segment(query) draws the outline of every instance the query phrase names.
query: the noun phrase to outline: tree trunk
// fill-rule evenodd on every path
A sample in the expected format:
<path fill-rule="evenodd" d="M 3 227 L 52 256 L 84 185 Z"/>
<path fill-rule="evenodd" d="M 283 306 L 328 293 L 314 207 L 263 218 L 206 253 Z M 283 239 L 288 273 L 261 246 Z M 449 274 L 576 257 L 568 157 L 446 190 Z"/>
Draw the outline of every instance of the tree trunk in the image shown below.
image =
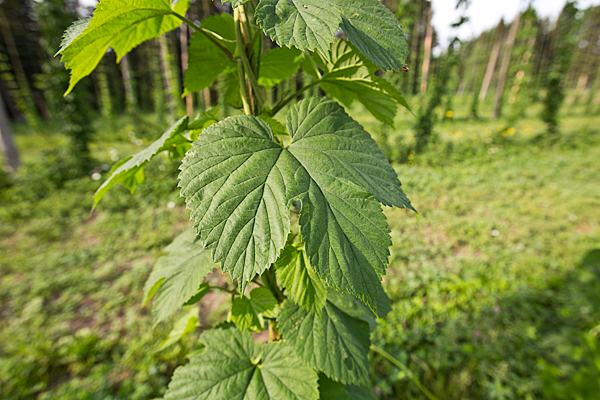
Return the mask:
<path fill-rule="evenodd" d="M 180 30 L 181 59 L 182 76 L 185 76 L 186 71 L 188 67 L 188 28 L 187 24 L 183 23 Z M 186 107 L 187 115 L 192 116 L 194 111 L 193 108 L 193 98 L 191 94 L 187 94 L 185 98 Z"/>
<path fill-rule="evenodd" d="M 504 49 L 504 51 L 498 82 L 492 119 L 497 120 L 501 113 L 502 99 L 503 97 L 505 84 L 510 62 L 512 51 L 519 25 L 520 17 L 520 13 L 517 15 L 512 23 Z"/>
<path fill-rule="evenodd" d="M 165 90 L 165 97 L 168 109 L 169 116 L 170 120 L 175 121 L 175 104 L 173 96 L 173 80 L 172 71 L 169 60 L 168 51 L 168 46 L 167 41 L 166 34 L 164 34 L 159 37 L 160 52 L 160 56 L 162 72 L 163 81 Z"/>
<path fill-rule="evenodd" d="M 139 122 L 137 112 L 137 97 L 134 89 L 133 80 L 131 74 L 131 70 L 129 65 L 128 56 L 124 55 L 121 59 L 120 65 L 121 73 L 122 74 L 126 98 L 126 107 L 131 116 L 133 120 L 134 125 L 139 128 Z"/>
<path fill-rule="evenodd" d="M 211 98 L 210 87 L 208 88 L 203 89 L 202 94 L 204 101 L 204 108 L 207 109 L 211 108 Z M 202 10 L 204 19 L 206 19 L 211 13 L 210 5 L 209 0 L 202 0 Z"/>
<path fill-rule="evenodd" d="M 11 173 L 12 172 L 16 172 L 20 164 L 18 151 L 13 140 L 13 133 L 4 105 L 3 97 L 0 94 L 0 149 L 4 154 L 5 161 Z"/>
<path fill-rule="evenodd" d="M 497 61 L 500 49 L 501 44 L 500 42 L 496 42 L 493 47 L 487 67 L 481 89 L 479 93 L 478 100 L 481 101 L 485 100 L 493 75 Z"/>
<path fill-rule="evenodd" d="M 433 5 L 431 0 L 430 3 L 427 23 L 427 27 L 424 45 L 424 56 L 422 72 L 420 92 L 421 92 L 421 100 L 424 105 L 427 91 L 428 80 L 430 64 L 431 56 L 432 45 L 433 31 L 433 27 L 431 22 L 433 14 Z"/>
<path fill-rule="evenodd" d="M 33 121 L 29 121 L 35 123 L 37 119 L 36 105 L 31 92 L 29 84 L 20 59 L 16 44 L 11 31 L 10 22 L 4 11 L 4 7 L 0 3 L 0 26 L 12 67 L 19 87 L 19 91 L 23 99 L 26 109 L 21 111 Z"/>
<path fill-rule="evenodd" d="M 413 69 L 414 73 L 413 81 L 412 94 L 415 95 L 419 92 L 417 90 L 419 79 L 419 75 L 421 44 L 422 37 L 421 34 L 421 28 L 425 6 L 426 6 L 425 0 L 421 0 L 421 2 L 418 20 L 416 18 L 414 25 L 413 34 L 413 38 L 411 38 L 411 53 L 415 53 L 415 61 L 413 65 Z"/>

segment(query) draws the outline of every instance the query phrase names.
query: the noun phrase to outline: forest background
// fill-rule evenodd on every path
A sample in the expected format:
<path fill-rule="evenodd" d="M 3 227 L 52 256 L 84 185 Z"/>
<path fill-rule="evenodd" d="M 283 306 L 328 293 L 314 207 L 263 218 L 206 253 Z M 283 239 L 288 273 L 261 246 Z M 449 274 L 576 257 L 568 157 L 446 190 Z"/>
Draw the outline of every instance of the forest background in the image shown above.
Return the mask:
<path fill-rule="evenodd" d="M 406 72 L 380 73 L 403 92 L 416 115 L 401 109 L 392 121 L 377 121 L 362 104 L 348 105 L 348 110 L 373 136 L 396 169 L 419 214 L 403 210 L 386 210 L 394 241 L 389 273 L 383 282 L 394 309 L 374 334 L 373 342 L 393 356 L 391 361 L 373 353 L 371 377 L 377 395 L 384 399 L 473 399 L 594 398 L 600 390 L 600 253 L 600 185 L 600 6 L 581 9 L 569 1 L 557 20 L 541 19 L 531 7 L 469 41 L 454 40 L 444 49 L 431 23 L 432 1 L 418 0 L 384 0 L 403 25 L 410 48 Z M 176 163 L 161 157 L 145 168 L 150 184 L 141 185 L 132 197 L 124 187 L 115 188 L 90 216 L 91 196 L 115 162 L 147 146 L 177 118 L 211 109 L 220 119 L 241 107 L 225 78 L 202 92 L 181 97 L 190 35 L 185 27 L 139 46 L 117 64 L 114 52 L 108 52 L 97 69 L 65 98 L 69 75 L 55 55 L 64 30 L 76 19 L 94 11 L 75 0 L 5 0 L 0 3 L 0 125 L 2 150 L 0 176 L 0 393 L 2 399 L 149 399 L 161 396 L 175 368 L 184 363 L 202 328 L 184 337 L 166 341 L 174 322 L 152 327 L 151 312 L 142 306 L 142 284 L 165 245 L 187 228 L 187 213 L 176 189 Z M 188 16 L 193 22 L 232 9 L 219 1 L 193 0 Z M 290 88 L 310 83 L 312 78 L 301 70 L 266 93 L 270 103 L 281 99 Z M 199 324 L 209 324 L 223 316 L 227 299 L 215 295 L 210 308 L 198 311 Z M 456 8 L 466 11 L 470 1 L 459 0 Z M 304 95 L 319 94 L 316 87 Z"/>

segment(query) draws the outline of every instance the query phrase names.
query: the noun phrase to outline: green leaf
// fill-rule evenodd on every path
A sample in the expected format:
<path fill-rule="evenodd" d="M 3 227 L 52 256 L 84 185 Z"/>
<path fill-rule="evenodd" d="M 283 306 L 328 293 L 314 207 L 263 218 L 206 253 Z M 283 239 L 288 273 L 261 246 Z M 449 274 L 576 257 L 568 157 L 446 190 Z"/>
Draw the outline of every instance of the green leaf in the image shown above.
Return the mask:
<path fill-rule="evenodd" d="M 371 309 L 360 300 L 353 296 L 330 289 L 329 288 L 327 295 L 327 299 L 350 316 L 360 319 L 368 323 L 371 331 L 375 330 L 377 326 L 376 316 Z M 380 284 L 378 288 L 377 307 L 377 311 L 379 318 L 385 318 L 391 310 L 390 300 Z"/>
<path fill-rule="evenodd" d="M 256 312 L 268 318 L 275 318 L 277 314 L 276 310 L 278 305 L 277 301 L 269 289 L 262 287 L 253 289 L 250 293 L 250 300 L 255 311 Z"/>
<path fill-rule="evenodd" d="M 308 98 L 292 108 L 288 115 L 287 129 L 293 140 L 287 149 L 275 143 L 271 127 L 259 118 L 248 116 L 233 117 L 207 128 L 183 160 L 180 176 L 181 195 L 185 198 L 197 231 L 213 254 L 214 262 L 222 262 L 222 268 L 238 281 L 242 291 L 251 279 L 265 270 L 277 259 L 290 231 L 289 208 L 294 201 L 301 200 L 303 204 L 300 219 L 301 231 L 311 263 L 327 285 L 355 294 L 368 304 L 371 309 L 376 310 L 377 289 L 386 267 L 391 241 L 388 228 L 378 200 L 388 205 L 405 206 L 409 204 L 394 171 L 368 133 L 345 113 L 337 103 L 323 98 Z"/>
<path fill-rule="evenodd" d="M 269 88 L 279 83 L 284 80 L 289 78 L 298 71 L 302 57 L 302 54 L 299 50 L 291 48 L 283 48 L 279 47 L 271 50 L 266 53 L 261 57 L 260 68 L 260 76 L 257 82 L 261 85 Z"/>
<path fill-rule="evenodd" d="M 288 295 L 294 302 L 310 312 L 319 313 L 325 304 L 327 291 L 321 280 L 311 265 L 305 252 L 294 245 L 288 245 L 282 252 L 280 257 L 275 264 L 277 277 L 285 289 Z"/>
<path fill-rule="evenodd" d="M 255 15 L 258 23 L 268 35 L 282 47 L 295 47 L 301 50 L 317 50 L 324 55 L 328 54 L 330 44 L 334 39 L 334 32 L 339 28 L 341 21 L 341 9 L 331 1 L 313 0 L 262 0 L 257 7 Z"/>
<path fill-rule="evenodd" d="M 161 351 L 170 346 L 181 340 L 185 336 L 195 330 L 198 324 L 198 317 L 199 311 L 198 307 L 193 307 L 185 314 L 176 321 L 171 331 L 168 336 L 159 346 L 158 351 Z"/>
<path fill-rule="evenodd" d="M 144 305 L 148 302 L 151 297 L 155 295 L 153 310 L 156 323 L 163 321 L 192 298 L 206 290 L 201 288 L 204 278 L 216 267 L 211 261 L 210 253 L 204 250 L 200 243 L 196 240 L 196 236 L 193 230 L 188 230 L 176 238 L 165 250 L 169 254 L 159 258 L 145 285 Z"/>
<path fill-rule="evenodd" d="M 341 26 L 348 39 L 370 60 L 384 70 L 391 69 L 398 70 L 404 66 L 408 52 L 407 40 L 397 19 L 390 10 L 378 0 L 332 0 L 342 11 L 342 22 Z"/>
<path fill-rule="evenodd" d="M 371 388 L 367 387 L 352 385 L 347 385 L 346 390 L 348 394 L 348 400 L 376 400 L 379 398 L 375 394 Z"/>
<path fill-rule="evenodd" d="M 209 32 L 196 31 L 190 40 L 188 67 L 184 80 L 185 90 L 184 95 L 190 93 L 198 91 L 211 86 L 217 77 L 222 74 L 227 72 L 236 71 L 237 66 L 219 47 L 214 41 L 229 49 L 232 54 L 235 53 L 236 45 L 230 41 L 235 41 L 235 28 L 233 17 L 226 13 L 214 16 L 209 16 L 200 26 Z M 216 36 L 210 33 L 211 31 L 218 36 Z"/>
<path fill-rule="evenodd" d="M 260 400 L 317 400 L 319 396 L 317 385 L 317 374 L 302 362 L 286 344 L 282 342 L 265 344 L 262 348 L 257 345 L 248 331 L 243 333 L 236 329 L 213 329 L 202 334 L 201 341 L 208 347 L 203 354 L 192 358 L 189 364 L 177 369 L 165 395 L 165 400 L 241 400 L 245 399 Z"/>
<path fill-rule="evenodd" d="M 399 104 L 412 111 L 401 93 L 392 84 L 374 74 L 379 68 L 369 61 L 350 43 L 338 39 L 331 45 L 330 56 L 331 62 L 322 59 L 317 55 L 313 55 L 314 60 L 324 71 L 320 84 L 321 88 L 348 107 L 356 100 L 360 102 L 379 120 L 393 127 L 394 118 L 397 112 Z"/>
<path fill-rule="evenodd" d="M 169 0 L 101 0 L 86 28 L 84 22 L 70 28 L 65 34 L 65 39 L 58 53 L 62 55 L 61 61 L 65 62 L 65 67 L 71 70 L 70 85 L 65 95 L 71 91 L 78 81 L 91 73 L 98 64 L 108 49 L 112 47 L 117 55 L 117 62 L 132 49 L 144 41 L 157 37 L 180 26 L 182 22 L 176 15 L 183 15 L 189 6 L 189 0 L 180 0 L 173 11 Z"/>
<path fill-rule="evenodd" d="M 198 116 L 194 121 L 190 121 L 187 128 L 191 131 L 190 136 L 190 141 L 195 141 L 200 133 L 207 127 L 219 122 L 219 119 L 217 115 L 219 107 L 217 104 L 217 106 L 200 112 Z"/>
<path fill-rule="evenodd" d="M 248 297 L 238 297 L 233 300 L 232 305 L 231 312 L 229 320 L 235 323 L 237 327 L 244 331 L 250 330 L 253 331 L 261 331 L 263 327 L 262 321 L 254 310 L 251 302 Z"/>
<path fill-rule="evenodd" d="M 289 208 L 285 201 L 285 188 L 281 170 L 278 164 L 283 150 L 273 139 L 271 128 L 266 122 L 255 117 L 239 116 L 229 118 L 206 129 L 183 160 L 180 175 L 181 194 L 185 197 L 198 233 L 202 237 L 206 248 L 212 250 L 214 262 L 220 262 L 224 272 L 230 272 L 232 279 L 237 280 L 242 292 L 253 277 L 260 274 L 276 261 L 290 231 Z"/>
<path fill-rule="evenodd" d="M 181 133 L 186 130 L 188 122 L 188 117 L 183 117 L 166 131 L 161 137 L 144 150 L 134 155 L 121 160 L 111 169 L 109 178 L 101 185 L 94 195 L 94 203 L 93 208 L 95 208 L 104 195 L 117 183 L 121 184 L 129 188 L 130 192 L 133 194 L 137 185 L 143 183 L 144 179 L 143 170 L 145 166 L 154 156 L 163 151 L 173 149 L 179 145 L 187 143 L 189 141 L 183 137 Z"/>
<path fill-rule="evenodd" d="M 370 332 L 369 325 L 364 321 L 349 315 L 328 300 L 320 315 L 308 312 L 290 301 L 286 302 L 279 313 L 278 324 L 280 332 L 286 343 L 293 348 L 300 357 L 311 366 L 324 373 L 330 378 L 345 384 L 352 383 L 363 385 L 369 385 L 369 370 L 368 353 L 370 346 Z"/>
<path fill-rule="evenodd" d="M 277 301 L 268 289 L 260 287 L 252 290 L 248 296 L 235 298 L 232 303 L 231 316 L 230 320 L 236 324 L 242 330 L 262 331 L 264 324 L 263 316 L 270 318 L 276 318 L 276 309 L 278 305 Z"/>
<path fill-rule="evenodd" d="M 60 48 L 57 54 L 61 53 L 63 51 L 88 27 L 90 23 L 91 17 L 85 17 L 87 18 L 82 18 L 73 22 L 67 29 L 63 34 Z"/>
<path fill-rule="evenodd" d="M 319 373 L 319 384 L 320 400 L 349 400 L 347 391 L 345 387 L 342 383 L 336 382 L 330 379 L 323 373 Z"/>
<path fill-rule="evenodd" d="M 320 400 L 378 400 L 371 388 L 352 385 L 344 385 L 338 382 L 332 380 L 322 373 L 319 373 L 319 382 Z"/>

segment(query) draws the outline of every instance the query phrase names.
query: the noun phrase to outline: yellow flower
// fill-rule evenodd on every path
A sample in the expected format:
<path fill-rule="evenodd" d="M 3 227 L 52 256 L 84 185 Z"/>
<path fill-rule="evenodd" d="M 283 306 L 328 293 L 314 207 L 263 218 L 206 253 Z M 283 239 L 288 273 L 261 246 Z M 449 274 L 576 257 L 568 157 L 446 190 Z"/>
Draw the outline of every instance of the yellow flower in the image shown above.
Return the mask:
<path fill-rule="evenodd" d="M 446 117 L 450 118 L 453 117 L 453 111 L 449 110 L 446 113 Z"/>
<path fill-rule="evenodd" d="M 455 132 L 455 136 L 458 137 L 462 137 L 463 134 L 462 131 L 459 130 Z"/>
<path fill-rule="evenodd" d="M 412 166 L 414 164 L 413 161 L 409 161 L 408 164 L 410 166 Z"/>
<path fill-rule="evenodd" d="M 409 154 L 408 159 L 412 161 L 414 158 L 414 154 Z"/>
<path fill-rule="evenodd" d="M 516 133 L 516 130 L 512 127 L 511 127 L 507 130 L 507 134 L 510 135 L 512 135 Z"/>

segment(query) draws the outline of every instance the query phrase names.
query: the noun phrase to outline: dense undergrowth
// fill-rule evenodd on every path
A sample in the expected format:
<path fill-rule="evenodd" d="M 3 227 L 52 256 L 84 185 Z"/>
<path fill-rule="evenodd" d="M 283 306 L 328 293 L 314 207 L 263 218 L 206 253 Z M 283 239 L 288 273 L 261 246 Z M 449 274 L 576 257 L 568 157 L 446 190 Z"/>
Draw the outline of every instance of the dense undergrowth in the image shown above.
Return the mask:
<path fill-rule="evenodd" d="M 412 117 L 405 113 L 398 118 L 396 130 L 384 128 L 356 108 L 352 114 L 376 137 L 387 156 L 393 160 L 418 212 L 387 210 L 393 241 L 390 269 L 383 283 L 392 300 L 393 310 L 377 330 L 373 341 L 411 369 L 409 375 L 375 355 L 372 360 L 374 385 L 384 399 L 424 399 L 411 377 L 413 373 L 439 399 L 510 399 L 579 397 L 585 399 L 597 392 L 600 357 L 595 329 L 600 323 L 600 293 L 598 256 L 582 261 L 587 252 L 600 247 L 600 188 L 596 182 L 600 171 L 600 119 L 573 115 L 563 118 L 560 137 L 546 141 L 541 122 L 532 117 L 510 127 L 502 122 L 460 120 L 461 111 L 454 110 L 451 120 L 436 127 L 437 139 L 421 154 L 410 153 Z M 187 214 L 176 189 L 176 165 L 161 157 L 145 169 L 149 177 L 133 196 L 121 186 L 90 217 L 91 195 L 106 176 L 110 163 L 145 146 L 147 138 L 134 134 L 131 126 L 120 120 L 113 124 L 97 122 L 97 132 L 103 143 L 92 145 L 97 167 L 81 176 L 64 150 L 66 138 L 52 132 L 32 132 L 26 127 L 18 127 L 17 138 L 26 165 L 14 179 L 0 178 L 0 397 L 8 399 L 150 399 L 162 395 L 175 367 L 185 362 L 184 351 L 192 347 L 197 336 L 155 353 L 171 326 L 161 324 L 153 331 L 150 310 L 141 307 L 143 281 L 164 246 L 189 225 L 180 223 Z M 209 323 L 225 311 L 216 297 L 210 310 L 202 310 L 202 318 Z"/>

